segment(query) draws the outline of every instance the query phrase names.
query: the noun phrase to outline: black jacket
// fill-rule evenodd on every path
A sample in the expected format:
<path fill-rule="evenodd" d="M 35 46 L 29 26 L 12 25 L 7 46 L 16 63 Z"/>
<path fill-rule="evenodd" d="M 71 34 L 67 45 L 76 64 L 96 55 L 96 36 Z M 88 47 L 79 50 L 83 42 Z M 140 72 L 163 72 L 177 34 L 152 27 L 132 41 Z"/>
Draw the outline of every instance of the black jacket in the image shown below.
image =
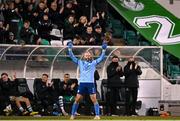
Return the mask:
<path fill-rule="evenodd" d="M 20 35 L 21 39 L 26 43 L 24 44 L 32 44 L 32 40 L 33 30 L 34 29 L 30 28 L 27 29 L 23 27 L 20 31 Z"/>
<path fill-rule="evenodd" d="M 77 87 L 78 87 L 77 83 L 73 90 L 72 91 L 71 86 L 74 82 L 73 83 L 70 79 L 66 84 L 65 81 L 62 81 L 60 85 L 62 85 L 59 87 L 63 90 L 61 90 L 61 94 L 64 96 L 75 96 L 77 92 Z"/>
<path fill-rule="evenodd" d="M 41 81 L 38 83 L 37 84 L 37 88 L 36 86 L 37 90 L 37 94 L 38 96 L 42 101 L 42 99 L 46 99 L 50 98 L 50 99 L 54 97 L 54 99 L 56 95 L 54 90 L 53 87 L 47 87 L 45 82 Z"/>
<path fill-rule="evenodd" d="M 63 34 L 64 40 L 69 39 L 73 40 L 73 39 L 75 36 L 75 29 L 73 25 L 74 24 L 72 24 L 68 22 L 70 21 L 66 20 L 65 19 L 64 28 Z"/>
<path fill-rule="evenodd" d="M 136 70 L 135 67 L 135 63 L 129 63 L 128 61 L 128 63 L 124 68 L 125 83 L 125 86 L 128 87 L 139 87 L 138 75 L 141 75 L 142 73 L 140 66 L 137 66 Z M 130 69 L 130 65 L 132 64 L 132 69 Z"/>
<path fill-rule="evenodd" d="M 1 28 L 0 29 L 0 43 L 5 44 L 6 44 L 6 38 L 8 37 L 8 33 L 5 29 Z"/>
<path fill-rule="evenodd" d="M 8 81 L 5 82 L 5 81 L 0 80 L 0 84 L 2 92 L 1 93 L 5 96 L 9 97 L 10 96 L 19 96 L 19 93 L 17 89 L 17 81 L 11 81 L 9 78 Z"/>
<path fill-rule="evenodd" d="M 64 21 L 63 18 L 62 14 L 60 14 L 58 10 L 56 11 L 55 11 L 51 9 L 49 11 L 49 17 L 53 24 L 57 25 L 59 28 L 63 28 Z"/>
<path fill-rule="evenodd" d="M 123 76 L 123 72 L 122 67 L 120 71 L 116 71 L 116 68 L 120 65 L 117 63 L 112 62 L 108 65 L 107 70 L 107 74 L 108 82 L 107 83 L 108 87 L 118 87 L 122 86 L 122 80 L 119 78 Z"/>

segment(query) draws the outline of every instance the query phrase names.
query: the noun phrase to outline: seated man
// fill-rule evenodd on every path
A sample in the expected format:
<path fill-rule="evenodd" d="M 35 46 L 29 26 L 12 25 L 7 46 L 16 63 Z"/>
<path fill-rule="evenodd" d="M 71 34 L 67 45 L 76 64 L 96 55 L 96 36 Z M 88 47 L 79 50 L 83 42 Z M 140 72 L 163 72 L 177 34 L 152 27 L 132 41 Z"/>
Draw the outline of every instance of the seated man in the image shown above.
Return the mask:
<path fill-rule="evenodd" d="M 77 90 L 78 84 L 77 83 L 79 82 L 76 82 L 72 80 L 71 81 L 70 74 L 66 73 L 65 75 L 64 73 L 64 78 L 60 85 L 60 89 L 61 89 L 59 93 L 62 97 L 65 102 L 72 102 L 73 103 L 75 99 L 76 93 L 77 95 Z M 76 112 L 75 114 L 77 115 L 81 115 L 80 114 Z"/>
<path fill-rule="evenodd" d="M 22 115 L 27 115 L 29 112 L 29 115 L 34 115 L 38 114 L 38 112 L 34 112 L 31 106 L 29 99 L 23 96 L 24 95 L 19 95 L 19 93 L 17 88 L 18 84 L 17 86 L 17 81 L 15 81 L 16 75 L 14 75 L 12 80 L 10 80 L 7 73 L 2 73 L 1 75 L 0 84 L 2 91 L 2 93 L 6 98 L 5 97 L 7 104 L 10 104 L 10 101 L 15 102 L 15 103 Z M 27 110 L 23 108 L 21 104 L 23 101 L 26 105 Z M 8 107 L 8 106 L 9 105 L 5 106 Z M 4 111 L 6 111 L 5 109 Z"/>
<path fill-rule="evenodd" d="M 60 107 L 61 111 L 62 111 L 63 115 L 68 115 L 65 111 L 63 106 L 63 102 L 61 97 L 58 97 L 57 92 L 55 92 L 53 82 L 52 82 L 48 80 L 48 76 L 47 74 L 43 74 L 41 79 L 43 80 L 41 82 L 37 84 L 37 91 L 38 97 L 39 97 L 46 112 L 51 114 L 52 113 L 52 115 L 60 115 L 58 112 L 59 111 L 57 111 L 53 112 L 53 110 L 57 110 L 57 107 Z M 56 114 L 54 113 L 56 112 Z"/>
<path fill-rule="evenodd" d="M 61 86 L 62 89 L 62 93 L 64 94 L 62 94 L 64 98 L 65 101 L 70 102 L 74 102 L 74 99 L 77 92 L 77 85 L 78 87 L 77 82 L 73 82 L 70 78 L 70 74 L 64 74 L 64 79 L 61 84 L 62 88 Z"/>

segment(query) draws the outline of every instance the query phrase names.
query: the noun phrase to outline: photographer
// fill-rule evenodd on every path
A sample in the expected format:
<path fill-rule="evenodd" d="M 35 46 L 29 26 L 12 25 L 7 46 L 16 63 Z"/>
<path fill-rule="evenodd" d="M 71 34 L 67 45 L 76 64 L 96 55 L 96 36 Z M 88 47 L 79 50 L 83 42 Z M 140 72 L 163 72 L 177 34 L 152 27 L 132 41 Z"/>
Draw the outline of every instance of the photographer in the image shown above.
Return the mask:
<path fill-rule="evenodd" d="M 138 94 L 139 81 L 138 80 L 138 75 L 141 75 L 142 73 L 140 66 L 135 62 L 134 58 L 129 58 L 127 65 L 124 68 L 125 84 L 126 99 L 124 100 L 126 100 L 126 104 L 125 104 L 126 106 L 125 115 L 137 115 L 136 111 L 135 110 L 136 103 Z"/>

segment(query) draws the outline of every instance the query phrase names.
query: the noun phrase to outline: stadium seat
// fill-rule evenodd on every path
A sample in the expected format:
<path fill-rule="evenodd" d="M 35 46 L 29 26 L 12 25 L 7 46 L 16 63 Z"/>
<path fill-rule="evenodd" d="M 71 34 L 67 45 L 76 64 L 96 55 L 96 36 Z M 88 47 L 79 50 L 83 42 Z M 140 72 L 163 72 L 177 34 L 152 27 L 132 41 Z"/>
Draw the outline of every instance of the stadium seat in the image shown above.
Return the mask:
<path fill-rule="evenodd" d="M 61 88 L 61 80 L 58 78 L 54 78 L 51 80 L 53 83 L 53 85 L 56 93 L 60 93 L 62 89 Z"/>
<path fill-rule="evenodd" d="M 63 45 L 63 40 L 62 42 L 63 36 L 62 32 L 63 34 L 63 32 L 58 29 L 52 29 L 51 34 L 52 35 L 59 37 L 61 37 L 61 39 L 59 40 L 51 40 L 51 45 L 54 46 L 59 46 Z"/>
<path fill-rule="evenodd" d="M 135 46 L 138 45 L 138 38 L 135 32 L 130 30 L 126 30 L 125 32 L 124 30 L 124 35 L 123 36 L 124 40 L 126 40 L 127 45 L 131 46 Z"/>
<path fill-rule="evenodd" d="M 112 36 L 115 37 L 122 37 L 123 36 L 124 26 L 120 21 L 120 20 L 113 19 L 111 20 L 110 21 L 112 25 L 112 29 L 113 31 Z"/>
<path fill-rule="evenodd" d="M 20 94 L 20 95 L 24 96 L 28 98 L 32 101 L 33 99 L 33 95 L 29 88 L 28 83 L 27 85 L 27 80 L 24 78 L 17 78 L 15 79 L 18 83 L 18 90 Z"/>
<path fill-rule="evenodd" d="M 36 100 L 39 99 L 39 96 L 37 92 L 37 88 L 38 82 L 39 84 L 42 79 L 40 78 L 35 78 L 33 86 L 34 94 Z"/>
<path fill-rule="evenodd" d="M 174 80 L 175 79 L 176 79 L 180 78 L 180 67 L 178 65 L 168 64 L 168 72 Z"/>
<path fill-rule="evenodd" d="M 35 78 L 33 86 L 34 94 L 34 99 L 36 103 L 36 107 L 35 107 L 41 114 L 42 112 L 42 107 L 43 109 L 42 103 L 37 92 L 37 88 L 38 82 L 39 84 L 42 79 L 40 78 Z"/>
<path fill-rule="evenodd" d="M 78 84 L 78 80 L 75 78 L 71 78 L 71 82 L 74 83 Z"/>
<path fill-rule="evenodd" d="M 102 101 L 105 101 L 106 100 L 107 86 L 107 79 L 103 79 L 101 85 L 101 97 Z"/>

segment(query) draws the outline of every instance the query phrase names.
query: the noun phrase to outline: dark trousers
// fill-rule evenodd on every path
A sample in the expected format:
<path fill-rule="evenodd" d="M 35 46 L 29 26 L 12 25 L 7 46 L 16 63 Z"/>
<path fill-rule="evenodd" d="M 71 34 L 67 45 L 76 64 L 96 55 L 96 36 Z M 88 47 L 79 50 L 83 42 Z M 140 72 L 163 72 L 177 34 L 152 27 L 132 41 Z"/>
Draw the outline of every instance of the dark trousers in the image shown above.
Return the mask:
<path fill-rule="evenodd" d="M 116 114 L 116 106 L 117 100 L 118 102 L 120 98 L 119 95 L 119 88 L 115 87 L 108 87 L 108 91 L 106 96 L 108 97 L 106 98 L 107 100 L 106 99 L 107 105 L 106 111 L 108 115 Z"/>
<path fill-rule="evenodd" d="M 135 110 L 137 99 L 138 92 L 138 88 L 136 87 L 126 87 L 125 91 L 126 95 L 125 102 L 126 109 L 125 107 L 126 111 L 125 109 L 125 115 L 131 115 L 136 114 Z"/>
<path fill-rule="evenodd" d="M 9 97 L 5 96 L 0 96 L 0 115 L 3 114 L 3 110 L 7 107 L 6 106 L 10 104 L 10 102 Z"/>

